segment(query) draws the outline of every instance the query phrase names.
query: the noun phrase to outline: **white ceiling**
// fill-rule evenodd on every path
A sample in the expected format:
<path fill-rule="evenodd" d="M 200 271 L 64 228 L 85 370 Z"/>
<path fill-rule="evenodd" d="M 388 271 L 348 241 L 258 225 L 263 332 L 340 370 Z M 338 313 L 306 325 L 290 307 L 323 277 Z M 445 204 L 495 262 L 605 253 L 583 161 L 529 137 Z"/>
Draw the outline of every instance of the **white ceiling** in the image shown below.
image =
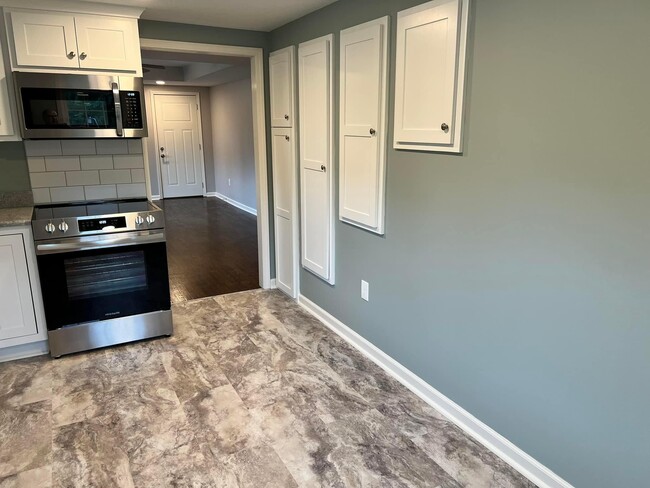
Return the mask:
<path fill-rule="evenodd" d="M 122 5 L 145 8 L 142 18 L 144 19 L 222 27 L 263 31 L 269 31 L 274 29 L 334 2 L 336 0 L 86 0 L 95 3 Z"/>

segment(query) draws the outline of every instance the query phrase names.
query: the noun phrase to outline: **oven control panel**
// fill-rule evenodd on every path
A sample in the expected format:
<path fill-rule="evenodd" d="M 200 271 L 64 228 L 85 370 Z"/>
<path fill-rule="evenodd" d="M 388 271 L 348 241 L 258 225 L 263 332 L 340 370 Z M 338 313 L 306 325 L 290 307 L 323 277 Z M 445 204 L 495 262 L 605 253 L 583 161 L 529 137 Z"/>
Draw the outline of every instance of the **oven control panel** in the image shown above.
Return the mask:
<path fill-rule="evenodd" d="M 126 218 L 122 216 L 92 219 L 82 219 L 78 220 L 79 231 L 81 232 L 113 230 L 126 228 L 127 226 Z"/>

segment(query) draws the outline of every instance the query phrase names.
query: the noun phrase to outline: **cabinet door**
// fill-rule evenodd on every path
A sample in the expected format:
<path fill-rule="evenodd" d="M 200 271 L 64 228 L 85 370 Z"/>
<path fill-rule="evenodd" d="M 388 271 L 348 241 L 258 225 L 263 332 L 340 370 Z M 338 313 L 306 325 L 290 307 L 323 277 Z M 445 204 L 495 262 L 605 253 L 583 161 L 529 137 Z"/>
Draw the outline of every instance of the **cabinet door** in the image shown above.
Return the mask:
<path fill-rule="evenodd" d="M 78 68 L 79 64 L 75 31 L 74 17 L 70 14 L 59 14 L 51 12 L 28 12 L 12 11 L 10 15 L 15 47 L 16 66 L 70 68 Z"/>
<path fill-rule="evenodd" d="M 294 72 L 293 66 L 294 60 L 294 47 L 291 46 L 282 50 L 271 53 L 269 60 L 271 108 L 271 121 L 273 127 L 292 127 L 294 118 L 294 98 L 293 94 Z"/>
<path fill-rule="evenodd" d="M 302 265 L 308 270 L 332 284 L 334 283 L 333 175 L 331 162 L 332 156 L 332 73 L 331 58 L 332 34 L 327 36 L 299 45 L 299 90 L 301 201 L 301 223 Z"/>
<path fill-rule="evenodd" d="M 447 150 L 460 153 L 460 128 L 462 109 L 462 91 L 464 76 L 465 50 L 468 0 L 436 0 L 399 13 L 397 27 L 394 147 L 398 148 L 430 150 Z M 461 17 L 461 2 L 464 10 Z"/>
<path fill-rule="evenodd" d="M 384 209 L 385 113 L 387 58 L 387 36 L 388 16 L 341 32 L 340 57 L 340 170 L 339 215 L 342 220 L 378 233 L 383 233 Z"/>
<path fill-rule="evenodd" d="M 0 237 L 0 340 L 20 337 L 37 333 L 36 322 L 26 258 L 25 249 L 22 235 L 5 235 Z"/>
<path fill-rule="evenodd" d="M 12 108 L 9 97 L 9 87 L 5 69 L 5 65 L 1 48 L 0 51 L 0 136 L 11 136 L 15 135 L 12 114 Z"/>
<path fill-rule="evenodd" d="M 299 247 L 297 206 L 297 166 L 295 150 L 294 130 L 290 128 L 272 128 L 272 159 L 275 235 L 276 265 L 276 283 L 278 288 L 293 297 L 297 298 L 298 286 L 298 251 Z"/>
<path fill-rule="evenodd" d="M 76 15 L 75 20 L 79 57 L 80 68 L 138 72 L 140 68 L 140 59 L 139 42 L 137 26 L 137 20 L 90 15 Z"/>

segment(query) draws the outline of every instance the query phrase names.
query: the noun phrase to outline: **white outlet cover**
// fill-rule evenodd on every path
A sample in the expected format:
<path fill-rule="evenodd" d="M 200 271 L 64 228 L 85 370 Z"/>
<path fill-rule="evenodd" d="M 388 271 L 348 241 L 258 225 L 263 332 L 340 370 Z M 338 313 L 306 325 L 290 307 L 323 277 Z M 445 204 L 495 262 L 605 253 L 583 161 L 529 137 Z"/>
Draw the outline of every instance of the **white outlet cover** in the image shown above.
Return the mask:
<path fill-rule="evenodd" d="M 361 296 L 365 301 L 369 301 L 369 284 L 367 281 L 363 280 L 361 282 Z"/>

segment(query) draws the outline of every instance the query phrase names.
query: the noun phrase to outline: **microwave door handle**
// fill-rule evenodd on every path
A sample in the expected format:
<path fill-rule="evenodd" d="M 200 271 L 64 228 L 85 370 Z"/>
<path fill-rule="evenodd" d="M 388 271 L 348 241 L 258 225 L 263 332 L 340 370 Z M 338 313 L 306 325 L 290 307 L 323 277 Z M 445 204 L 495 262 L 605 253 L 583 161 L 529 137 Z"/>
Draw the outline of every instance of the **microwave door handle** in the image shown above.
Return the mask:
<path fill-rule="evenodd" d="M 116 132 L 118 137 L 123 137 L 123 125 L 121 105 L 119 90 L 119 86 L 117 82 L 112 82 L 111 84 L 115 108 L 116 120 Z"/>

